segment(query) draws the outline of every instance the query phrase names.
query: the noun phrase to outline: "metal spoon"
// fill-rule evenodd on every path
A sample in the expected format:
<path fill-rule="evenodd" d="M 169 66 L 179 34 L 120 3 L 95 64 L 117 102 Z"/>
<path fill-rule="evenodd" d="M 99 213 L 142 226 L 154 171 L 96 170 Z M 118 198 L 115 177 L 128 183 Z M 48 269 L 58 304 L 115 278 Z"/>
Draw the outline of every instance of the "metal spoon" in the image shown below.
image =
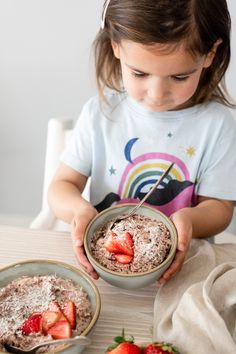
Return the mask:
<path fill-rule="evenodd" d="M 74 337 L 66 339 L 52 340 L 46 341 L 28 349 L 22 349 L 11 345 L 6 343 L 4 345 L 5 349 L 10 353 L 23 354 L 35 354 L 38 349 L 44 346 L 46 346 L 51 345 L 56 346 L 64 344 L 73 344 L 78 342 L 81 345 L 89 345 L 91 342 L 92 341 L 88 338 L 84 336 L 78 336 Z"/>
<path fill-rule="evenodd" d="M 111 230 L 114 228 L 115 224 L 122 220 L 123 220 L 133 215 L 139 208 L 147 199 L 159 185 L 162 181 L 168 174 L 172 168 L 174 164 L 174 163 L 175 162 L 171 163 L 169 167 L 164 171 L 159 180 L 158 180 L 140 202 L 127 214 L 120 216 L 115 219 L 110 227 L 110 231 Z"/>

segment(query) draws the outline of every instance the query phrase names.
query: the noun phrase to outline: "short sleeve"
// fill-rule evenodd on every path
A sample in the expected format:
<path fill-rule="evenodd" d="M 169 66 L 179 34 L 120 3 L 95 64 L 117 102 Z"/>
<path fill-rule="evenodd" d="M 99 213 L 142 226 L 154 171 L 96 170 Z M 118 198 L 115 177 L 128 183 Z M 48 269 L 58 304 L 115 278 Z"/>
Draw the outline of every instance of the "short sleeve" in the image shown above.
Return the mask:
<path fill-rule="evenodd" d="M 91 110 L 89 106 L 89 101 L 83 108 L 81 113 L 78 119 L 74 129 L 64 151 L 61 156 L 61 161 L 73 169 L 77 171 L 86 176 L 89 176 L 91 171 L 92 156 L 91 137 L 90 133 L 92 128 L 91 125 Z"/>
<path fill-rule="evenodd" d="M 200 172 L 196 188 L 197 194 L 203 196 L 236 201 L 236 121 L 229 110 L 226 110 L 224 106 L 220 111 L 216 113 L 215 122 L 210 126 L 211 131 L 214 131 L 213 138 L 209 138 L 208 147 L 203 157 L 200 169 Z M 220 121 L 216 116 L 221 114 L 224 116 Z"/>

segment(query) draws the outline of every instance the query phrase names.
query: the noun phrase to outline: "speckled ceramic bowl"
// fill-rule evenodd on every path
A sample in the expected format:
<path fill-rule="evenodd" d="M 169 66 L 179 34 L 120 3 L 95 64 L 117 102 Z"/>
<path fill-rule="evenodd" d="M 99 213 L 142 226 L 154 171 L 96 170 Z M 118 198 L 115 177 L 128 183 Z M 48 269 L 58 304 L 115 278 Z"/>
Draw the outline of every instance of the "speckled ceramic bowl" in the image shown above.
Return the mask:
<path fill-rule="evenodd" d="M 71 279 L 75 284 L 79 284 L 87 293 L 91 303 L 92 309 L 92 319 L 88 326 L 81 335 L 86 336 L 90 336 L 93 329 L 98 319 L 100 311 L 101 303 L 100 296 L 97 288 L 93 282 L 85 273 L 74 267 L 65 263 L 57 261 L 45 260 L 29 260 L 16 263 L 12 264 L 6 267 L 0 269 L 0 286 L 1 288 L 5 286 L 10 282 L 22 276 L 49 275 L 56 275 L 59 277 L 66 279 Z M 58 346 L 58 348 L 52 351 L 46 352 L 49 354 L 57 353 L 70 354 L 78 353 L 79 354 L 84 351 L 85 347 L 78 344 Z M 7 354 L 4 352 L 0 351 L 0 354 Z"/>
<path fill-rule="evenodd" d="M 91 252 L 91 241 L 95 232 L 103 225 L 112 219 L 123 214 L 127 214 L 134 205 L 135 204 L 121 204 L 106 209 L 99 214 L 91 221 L 86 230 L 84 242 L 85 251 L 90 262 L 102 279 L 115 286 L 126 289 L 135 289 L 144 287 L 158 280 L 165 271 L 171 264 L 176 252 L 177 242 L 177 231 L 172 221 L 162 213 L 151 207 L 144 205 L 138 209 L 137 214 L 147 216 L 163 222 L 170 231 L 171 239 L 171 247 L 167 257 L 160 265 L 146 272 L 129 274 L 119 273 L 108 269 L 100 264 L 94 258 Z"/>

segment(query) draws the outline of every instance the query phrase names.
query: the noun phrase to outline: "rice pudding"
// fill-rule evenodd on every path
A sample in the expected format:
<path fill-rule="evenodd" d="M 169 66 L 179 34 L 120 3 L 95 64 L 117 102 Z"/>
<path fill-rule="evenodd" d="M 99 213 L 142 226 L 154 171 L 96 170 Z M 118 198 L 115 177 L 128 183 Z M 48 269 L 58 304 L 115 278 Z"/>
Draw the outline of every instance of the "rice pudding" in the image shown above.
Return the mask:
<path fill-rule="evenodd" d="M 62 321 L 70 323 L 66 328 L 71 331 L 70 336 L 80 335 L 88 326 L 92 318 L 92 309 L 90 301 L 86 292 L 81 286 L 74 283 L 69 279 L 65 279 L 52 275 L 47 275 L 43 276 L 23 276 L 13 281 L 6 286 L 0 289 L 0 350 L 5 352 L 4 343 L 12 344 L 25 349 L 47 340 L 60 338 L 60 332 L 58 337 L 53 330 L 57 325 L 57 332 L 65 331 L 65 327 L 59 327 Z M 48 351 L 48 347 L 39 349 L 40 353 Z M 74 316 L 74 323 L 71 324 L 71 315 Z M 54 327 L 50 326 L 55 319 Z M 43 326 L 42 321 L 38 321 L 39 318 L 43 318 Z M 69 306 L 72 312 L 69 315 Z M 45 317 L 47 320 L 50 315 L 50 321 L 46 321 Z M 29 319 L 31 319 L 31 323 L 29 325 Z"/>
<path fill-rule="evenodd" d="M 128 274 L 131 273 L 139 273 L 148 271 L 156 267 L 164 261 L 168 254 L 171 246 L 171 236 L 169 230 L 163 222 L 143 215 L 134 214 L 134 215 L 118 222 L 114 226 L 112 230 L 109 229 L 114 220 L 111 220 L 94 233 L 91 243 L 91 252 L 93 256 L 100 264 L 108 269 L 116 272 Z"/>

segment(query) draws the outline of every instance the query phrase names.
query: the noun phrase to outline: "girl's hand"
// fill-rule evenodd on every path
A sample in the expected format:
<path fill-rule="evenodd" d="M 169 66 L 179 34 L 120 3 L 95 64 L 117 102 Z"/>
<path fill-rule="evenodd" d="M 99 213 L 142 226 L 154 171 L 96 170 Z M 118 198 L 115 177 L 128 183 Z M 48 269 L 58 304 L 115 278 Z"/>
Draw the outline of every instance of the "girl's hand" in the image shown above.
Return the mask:
<path fill-rule="evenodd" d="M 193 228 L 191 219 L 184 213 L 184 209 L 182 209 L 172 214 L 171 218 L 174 223 L 177 230 L 178 236 L 178 242 L 176 254 L 174 259 L 172 263 L 159 280 L 159 284 L 163 284 L 172 277 L 178 272 L 179 272 L 183 265 L 192 237 L 192 232 Z"/>
<path fill-rule="evenodd" d="M 92 266 L 89 262 L 84 252 L 83 242 L 84 238 L 85 230 L 89 222 L 94 218 L 97 213 L 96 209 L 91 206 L 92 207 L 87 207 L 82 209 L 78 214 L 73 217 L 71 224 L 72 227 L 71 232 L 72 239 L 73 249 L 78 260 L 80 264 L 90 276 L 91 276 L 95 279 L 96 279 L 100 278 Z"/>

